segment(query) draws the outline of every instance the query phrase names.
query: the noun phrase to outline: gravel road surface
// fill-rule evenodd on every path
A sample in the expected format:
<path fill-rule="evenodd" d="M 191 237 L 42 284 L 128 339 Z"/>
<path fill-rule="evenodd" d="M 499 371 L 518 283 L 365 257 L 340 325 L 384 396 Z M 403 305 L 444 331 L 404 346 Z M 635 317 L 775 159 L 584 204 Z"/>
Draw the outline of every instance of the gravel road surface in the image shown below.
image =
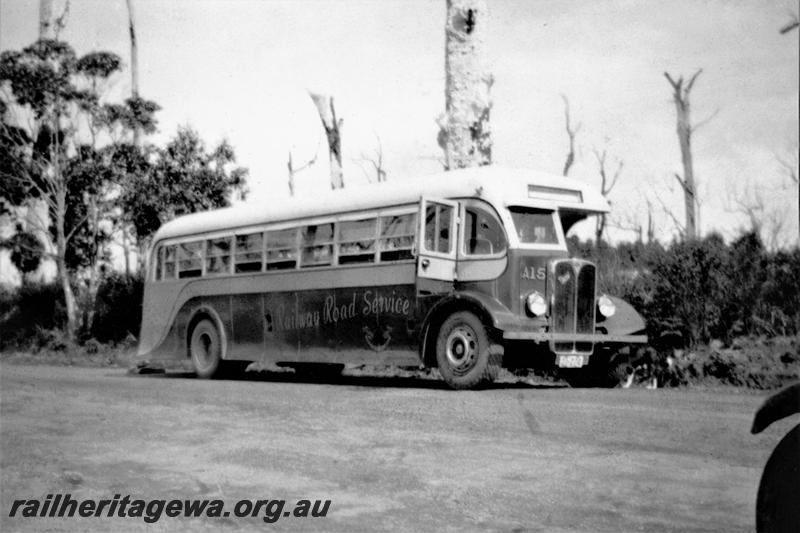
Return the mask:
<path fill-rule="evenodd" d="M 454 392 L 435 381 L 406 378 L 344 377 L 319 384 L 281 375 L 235 381 L 202 381 L 183 374 L 134 376 L 123 369 L 0 365 L 1 531 L 103 531 L 182 530 L 403 531 L 753 531 L 756 492 L 761 471 L 773 447 L 796 421 L 784 420 L 757 437 L 748 434 L 753 413 L 765 396 L 732 390 L 583 390 L 516 383 L 481 391 Z M 111 499 L 116 494 L 137 499 L 221 499 L 229 512 L 240 499 L 284 499 L 288 510 L 300 499 L 332 500 L 326 517 L 285 517 L 268 524 L 261 517 L 175 518 L 163 516 L 153 525 L 135 517 L 9 518 L 14 500 L 39 498 L 67 492 L 75 499 Z"/>

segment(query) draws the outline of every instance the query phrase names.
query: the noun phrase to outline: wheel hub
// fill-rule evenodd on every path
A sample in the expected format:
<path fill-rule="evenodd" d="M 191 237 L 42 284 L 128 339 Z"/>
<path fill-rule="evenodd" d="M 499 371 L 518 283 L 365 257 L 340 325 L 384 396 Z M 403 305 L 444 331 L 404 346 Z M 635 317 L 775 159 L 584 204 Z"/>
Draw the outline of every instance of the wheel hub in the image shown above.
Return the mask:
<path fill-rule="evenodd" d="M 468 328 L 462 327 L 454 330 L 449 334 L 446 343 L 446 356 L 449 363 L 453 368 L 460 368 L 469 367 L 472 363 L 476 355 L 477 346 L 475 334 Z"/>
<path fill-rule="evenodd" d="M 212 362 L 211 351 L 212 339 L 207 333 L 203 333 L 197 337 L 197 338 L 193 348 L 193 351 L 200 366 L 207 368 Z"/>

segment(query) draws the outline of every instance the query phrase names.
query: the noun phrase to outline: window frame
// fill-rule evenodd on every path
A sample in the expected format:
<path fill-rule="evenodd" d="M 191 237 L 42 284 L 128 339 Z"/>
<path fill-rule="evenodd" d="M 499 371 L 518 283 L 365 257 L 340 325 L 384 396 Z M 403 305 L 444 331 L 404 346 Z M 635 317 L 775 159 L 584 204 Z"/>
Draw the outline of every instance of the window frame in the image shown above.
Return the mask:
<path fill-rule="evenodd" d="M 319 270 L 337 268 L 350 268 L 415 262 L 419 251 L 419 204 L 412 204 L 344 213 L 339 215 L 320 216 L 235 228 L 228 231 L 216 231 L 203 234 L 192 234 L 180 237 L 172 237 L 159 242 L 155 247 L 157 260 L 161 266 L 154 266 L 153 281 L 212 279 L 221 277 L 254 274 L 284 273 L 303 270 Z M 340 256 L 346 257 L 351 254 L 340 254 L 340 244 L 353 241 L 343 241 L 340 237 L 340 224 L 349 222 L 374 219 L 375 231 L 372 240 L 374 247 L 371 261 L 340 262 Z M 305 246 L 302 241 L 302 229 L 311 226 L 326 225 L 333 225 L 333 237 L 331 241 L 310 246 L 332 246 L 331 263 L 303 265 L 302 256 Z M 237 237 L 261 234 L 260 261 L 260 270 L 236 272 L 237 259 L 242 254 L 255 254 L 257 251 L 239 252 L 237 244 Z M 208 272 L 207 265 L 209 240 L 229 239 L 231 245 L 227 272 Z M 199 243 L 201 252 L 201 271 L 200 276 L 180 277 L 180 246 Z M 383 219 L 397 216 L 410 216 L 413 233 L 383 237 Z M 282 261 L 269 261 L 268 253 L 277 250 L 290 250 L 294 252 L 294 264 L 286 268 L 268 268 Z M 271 248 L 269 233 L 287 230 L 294 231 L 292 247 Z M 411 239 L 411 247 L 388 250 L 384 248 L 385 240 L 399 237 Z M 383 252 L 409 251 L 410 257 L 399 259 L 382 259 Z M 173 277 L 166 277 L 168 263 L 172 263 Z M 167 261 L 168 249 L 175 251 L 173 261 Z M 155 271 L 160 268 L 161 277 L 156 280 Z M 159 258 L 159 250 L 164 250 Z"/>
<path fill-rule="evenodd" d="M 528 206 L 524 204 L 515 203 L 506 205 L 506 210 L 510 226 L 514 230 L 508 232 L 508 237 L 513 238 L 513 246 L 518 249 L 529 250 L 563 251 L 567 249 L 566 240 L 559 214 L 558 209 L 547 209 L 539 207 Z M 528 243 L 524 242 L 519 238 L 517 226 L 513 218 L 512 208 L 538 211 L 549 212 L 552 218 L 554 230 L 556 234 L 557 243 Z"/>
<path fill-rule="evenodd" d="M 214 277 L 230 275 L 232 272 L 233 259 L 234 255 L 235 235 L 231 234 L 225 234 L 225 235 L 213 237 L 207 237 L 204 242 L 203 272 L 201 277 Z M 210 243 L 213 241 L 219 241 L 227 239 L 229 248 L 227 254 L 211 255 L 209 253 Z M 227 256 L 228 258 L 227 270 L 221 271 L 209 272 L 209 260 L 212 258 L 223 258 Z"/>
<path fill-rule="evenodd" d="M 206 256 L 205 252 L 206 248 L 205 243 L 207 239 L 206 238 L 194 236 L 194 239 L 182 241 L 176 243 L 176 279 L 189 279 L 202 278 L 206 277 L 205 266 L 205 262 Z M 186 247 L 197 244 L 198 245 L 200 254 L 199 257 L 183 259 L 181 255 L 182 247 Z M 181 267 L 181 261 L 194 261 L 199 260 L 199 268 L 183 270 Z M 193 272 L 199 270 L 199 275 L 184 276 L 180 275 L 184 272 Z"/>
<path fill-rule="evenodd" d="M 458 199 L 461 205 L 459 215 L 460 219 L 459 238 L 459 259 L 468 260 L 473 260 L 504 257 L 507 253 L 511 243 L 509 239 L 509 233 L 503 220 L 491 204 L 482 200 L 471 198 Z M 492 217 L 499 226 L 505 240 L 504 247 L 501 251 L 483 254 L 470 253 L 467 251 L 466 216 L 466 212 L 468 208 L 475 208 L 487 213 Z"/>
<path fill-rule="evenodd" d="M 334 238 L 335 244 L 336 266 L 341 266 L 345 267 L 359 265 L 373 265 L 379 263 L 379 239 L 380 217 L 377 212 L 369 212 L 365 213 L 359 213 L 348 216 L 341 217 L 336 221 Z M 363 242 L 368 239 L 354 240 L 342 240 L 342 229 L 343 225 L 351 222 L 359 222 L 363 221 L 373 221 L 373 233 L 371 239 L 369 239 L 372 243 L 372 252 L 348 253 L 343 254 L 341 247 L 344 244 Z M 354 261 L 345 263 L 341 263 L 341 257 L 368 257 L 371 255 L 372 259 L 368 260 Z"/>
<path fill-rule="evenodd" d="M 252 231 L 233 233 L 232 270 L 232 275 L 242 275 L 260 273 L 265 271 L 266 261 L 266 230 L 260 230 L 256 231 Z M 260 236 L 260 245 L 257 251 L 253 250 L 245 251 L 240 251 L 238 240 L 241 237 L 251 237 L 256 235 Z M 241 264 L 255 264 L 255 261 L 239 261 L 240 257 L 247 255 L 253 255 L 259 253 L 259 268 L 256 270 L 247 270 L 239 271 L 237 267 Z"/>

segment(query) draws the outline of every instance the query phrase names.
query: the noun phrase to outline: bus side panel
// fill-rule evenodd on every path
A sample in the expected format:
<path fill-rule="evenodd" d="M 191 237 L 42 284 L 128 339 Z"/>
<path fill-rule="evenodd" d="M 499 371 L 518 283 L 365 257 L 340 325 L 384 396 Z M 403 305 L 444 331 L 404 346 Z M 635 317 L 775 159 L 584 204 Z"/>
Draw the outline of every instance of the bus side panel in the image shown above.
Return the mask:
<path fill-rule="evenodd" d="M 231 298 L 232 319 L 231 324 L 232 334 L 227 359 L 250 360 L 259 360 L 263 355 L 265 347 L 264 340 L 264 327 L 263 296 L 259 294 L 233 294 Z"/>
<path fill-rule="evenodd" d="M 380 286 L 272 293 L 264 295 L 264 328 L 266 332 L 266 357 L 273 362 L 317 362 L 363 364 L 415 364 L 419 362 L 416 349 L 417 329 L 414 285 L 388 285 Z"/>
<path fill-rule="evenodd" d="M 143 320 L 140 355 L 152 359 L 185 359 L 188 353 L 186 341 L 192 316 L 203 307 L 217 316 L 224 326 L 227 339 L 226 359 L 262 361 L 311 361 L 318 362 L 415 364 L 419 362 L 416 349 L 419 323 L 425 312 L 418 309 L 415 288 L 415 263 L 407 262 L 321 270 L 291 271 L 217 278 L 200 278 L 182 281 L 151 283 L 145 289 L 145 306 L 152 313 Z M 148 294 L 153 301 L 147 305 Z"/>
<path fill-rule="evenodd" d="M 163 282 L 156 284 L 149 282 L 145 284 L 143 300 L 143 313 L 137 352 L 137 356 L 150 358 L 152 353 L 156 352 L 163 357 L 163 352 L 168 352 L 175 349 L 174 340 L 175 333 L 173 319 L 173 308 L 185 283 L 178 281 L 172 282 Z"/>
<path fill-rule="evenodd" d="M 177 314 L 170 332 L 162 344 L 151 353 L 159 359 L 179 359 L 187 356 L 186 341 L 191 320 L 200 309 L 213 310 L 223 323 L 228 341 L 226 359 L 245 360 L 276 363 L 285 362 L 415 365 L 419 363 L 417 345 L 420 323 L 413 284 L 398 285 L 283 292 L 259 294 L 241 294 L 195 297 L 186 302 Z"/>

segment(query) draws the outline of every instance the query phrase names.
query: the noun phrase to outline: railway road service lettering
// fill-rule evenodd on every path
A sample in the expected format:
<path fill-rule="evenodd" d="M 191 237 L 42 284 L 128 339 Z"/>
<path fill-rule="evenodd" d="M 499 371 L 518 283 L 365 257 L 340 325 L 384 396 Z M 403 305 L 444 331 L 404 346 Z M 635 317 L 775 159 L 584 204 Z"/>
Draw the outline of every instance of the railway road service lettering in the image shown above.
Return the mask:
<path fill-rule="evenodd" d="M 392 314 L 400 314 L 408 316 L 410 313 L 410 300 L 406 297 L 396 295 L 394 291 L 388 296 L 381 295 L 380 293 L 369 290 L 364 292 L 363 300 L 364 304 L 362 311 L 363 315 L 367 316 L 371 314 L 381 314 L 385 313 Z"/>
<path fill-rule="evenodd" d="M 356 310 L 356 293 L 354 292 L 352 296 L 352 301 L 347 304 L 337 305 L 336 297 L 335 293 L 326 297 L 323 307 L 323 321 L 327 323 L 336 322 L 356 317 L 355 316 Z"/>

